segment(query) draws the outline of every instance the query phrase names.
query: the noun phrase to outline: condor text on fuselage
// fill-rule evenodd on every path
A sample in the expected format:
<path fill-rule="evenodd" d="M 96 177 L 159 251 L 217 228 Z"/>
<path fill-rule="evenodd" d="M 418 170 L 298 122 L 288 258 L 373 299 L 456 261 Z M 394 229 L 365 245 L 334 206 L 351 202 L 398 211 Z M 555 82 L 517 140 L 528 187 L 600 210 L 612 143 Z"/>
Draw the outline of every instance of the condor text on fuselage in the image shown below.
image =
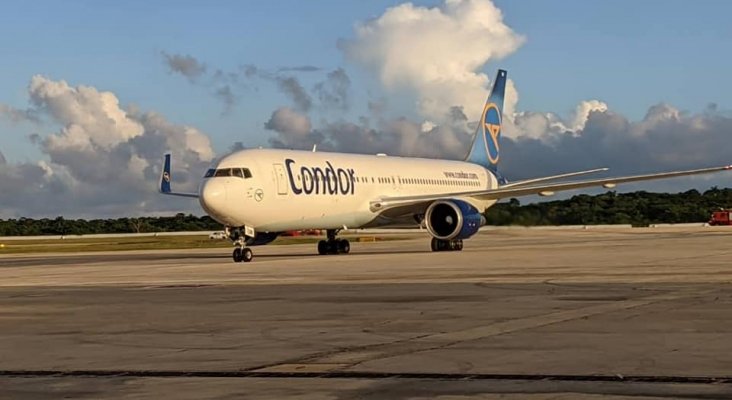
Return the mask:
<path fill-rule="evenodd" d="M 354 195 L 356 182 L 354 169 L 335 168 L 330 161 L 325 161 L 325 167 L 314 167 L 302 166 L 298 167 L 295 160 L 288 158 L 284 162 L 287 169 L 289 182 L 295 195 L 306 194 Z"/>

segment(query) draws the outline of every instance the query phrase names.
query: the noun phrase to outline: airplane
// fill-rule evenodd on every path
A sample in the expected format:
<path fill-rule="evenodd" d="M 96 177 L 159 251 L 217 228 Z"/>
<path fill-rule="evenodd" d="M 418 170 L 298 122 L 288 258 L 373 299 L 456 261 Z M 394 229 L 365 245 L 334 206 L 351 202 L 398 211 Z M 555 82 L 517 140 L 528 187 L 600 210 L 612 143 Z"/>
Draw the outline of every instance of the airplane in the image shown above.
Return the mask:
<path fill-rule="evenodd" d="M 318 255 L 350 253 L 350 242 L 336 237 L 341 230 L 380 227 L 424 227 L 431 234 L 431 251 L 459 251 L 463 249 L 463 240 L 475 235 L 486 222 L 485 211 L 500 199 L 531 195 L 550 196 L 556 192 L 591 187 L 615 188 L 616 184 L 709 173 L 732 169 L 728 166 L 620 177 L 556 182 L 563 179 L 608 170 L 600 168 L 518 181 L 509 182 L 499 174 L 501 124 L 507 71 L 498 70 L 470 149 L 464 161 L 388 156 L 384 154 L 371 155 L 279 149 L 247 149 L 235 152 L 220 159 L 206 171 L 197 193 L 173 192 L 171 186 L 171 154 L 165 154 L 159 189 L 163 195 L 197 198 L 206 214 L 226 227 L 225 231 L 234 245 L 232 257 L 235 262 L 250 262 L 254 255 L 249 247 L 273 242 L 284 231 L 317 229 L 326 231 L 326 238 L 317 244 Z"/>

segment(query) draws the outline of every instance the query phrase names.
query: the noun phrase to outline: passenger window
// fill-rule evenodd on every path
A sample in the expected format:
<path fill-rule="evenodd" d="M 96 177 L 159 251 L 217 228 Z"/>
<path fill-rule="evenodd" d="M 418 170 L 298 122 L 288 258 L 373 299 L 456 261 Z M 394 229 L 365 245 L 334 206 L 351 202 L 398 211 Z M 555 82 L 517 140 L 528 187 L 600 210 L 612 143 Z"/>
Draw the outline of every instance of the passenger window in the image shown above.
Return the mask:
<path fill-rule="evenodd" d="M 245 179 L 248 178 L 252 178 L 252 174 L 248 168 L 244 168 L 243 171 L 243 175 Z"/>

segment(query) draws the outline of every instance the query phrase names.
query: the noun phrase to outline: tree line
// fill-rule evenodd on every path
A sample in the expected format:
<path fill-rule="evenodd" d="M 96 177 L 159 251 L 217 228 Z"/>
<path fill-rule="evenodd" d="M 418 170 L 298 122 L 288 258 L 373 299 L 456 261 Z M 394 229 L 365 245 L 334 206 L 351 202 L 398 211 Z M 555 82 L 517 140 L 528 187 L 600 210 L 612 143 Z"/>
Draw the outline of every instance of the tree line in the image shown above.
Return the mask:
<path fill-rule="evenodd" d="M 105 219 L 66 219 L 60 216 L 54 219 L 45 218 L 41 219 L 22 218 L 16 219 L 0 220 L 0 236 L 66 235 L 102 234 L 121 233 L 143 233 L 189 231 L 209 231 L 222 229 L 222 225 L 207 216 L 201 217 L 180 213 L 170 217 L 149 217 Z"/>
<path fill-rule="evenodd" d="M 732 208 L 732 188 L 721 189 L 714 187 L 702 193 L 696 190 L 673 194 L 641 191 L 621 194 L 611 191 L 598 195 L 577 195 L 567 199 L 521 205 L 517 198 L 496 204 L 487 211 L 486 218 L 489 225 L 520 225 L 524 226 L 553 225 L 630 224 L 634 226 L 645 226 L 655 223 L 686 223 L 707 221 L 712 211 L 722 208 Z M 25 218 L 0 220 L 0 236 L 63 235 L 170 232 L 181 231 L 209 231 L 222 229 L 222 225 L 207 216 L 201 217 L 179 213 L 174 216 L 106 219 L 66 219 L 62 217 L 37 219 Z"/>
<path fill-rule="evenodd" d="M 521 205 L 517 199 L 511 199 L 507 202 L 497 204 L 486 212 L 486 217 L 489 225 L 521 225 L 525 226 L 546 225 L 586 225 L 609 224 L 630 224 L 634 226 L 646 226 L 657 223 L 687 223 L 708 221 L 712 212 L 721 208 L 732 208 L 732 189 L 714 187 L 702 193 L 696 190 L 673 194 L 665 193 L 654 193 L 642 191 L 619 194 L 613 191 L 597 195 L 577 195 L 568 199 Z"/>

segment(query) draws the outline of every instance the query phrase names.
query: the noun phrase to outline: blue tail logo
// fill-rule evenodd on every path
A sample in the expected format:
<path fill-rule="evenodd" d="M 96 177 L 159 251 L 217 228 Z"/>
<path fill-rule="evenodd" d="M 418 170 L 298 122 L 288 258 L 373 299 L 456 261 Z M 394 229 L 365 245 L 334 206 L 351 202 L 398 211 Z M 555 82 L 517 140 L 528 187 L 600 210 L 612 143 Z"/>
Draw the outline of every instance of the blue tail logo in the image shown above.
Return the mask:
<path fill-rule="evenodd" d="M 490 94 L 483 109 L 480 122 L 468 156 L 466 158 L 467 161 L 481 165 L 498 175 L 497 167 L 500 157 L 500 142 L 502 115 L 507 72 L 499 69 Z"/>
<path fill-rule="evenodd" d="M 490 162 L 494 164 L 498 162 L 500 155 L 499 139 L 501 130 L 501 114 L 496 104 L 492 103 L 487 103 L 484 109 L 482 117 L 482 133 L 485 138 L 486 149 L 486 153 Z"/>
<path fill-rule="evenodd" d="M 167 153 L 164 156 L 164 163 L 160 181 L 160 192 L 165 193 L 171 193 L 171 154 Z"/>

